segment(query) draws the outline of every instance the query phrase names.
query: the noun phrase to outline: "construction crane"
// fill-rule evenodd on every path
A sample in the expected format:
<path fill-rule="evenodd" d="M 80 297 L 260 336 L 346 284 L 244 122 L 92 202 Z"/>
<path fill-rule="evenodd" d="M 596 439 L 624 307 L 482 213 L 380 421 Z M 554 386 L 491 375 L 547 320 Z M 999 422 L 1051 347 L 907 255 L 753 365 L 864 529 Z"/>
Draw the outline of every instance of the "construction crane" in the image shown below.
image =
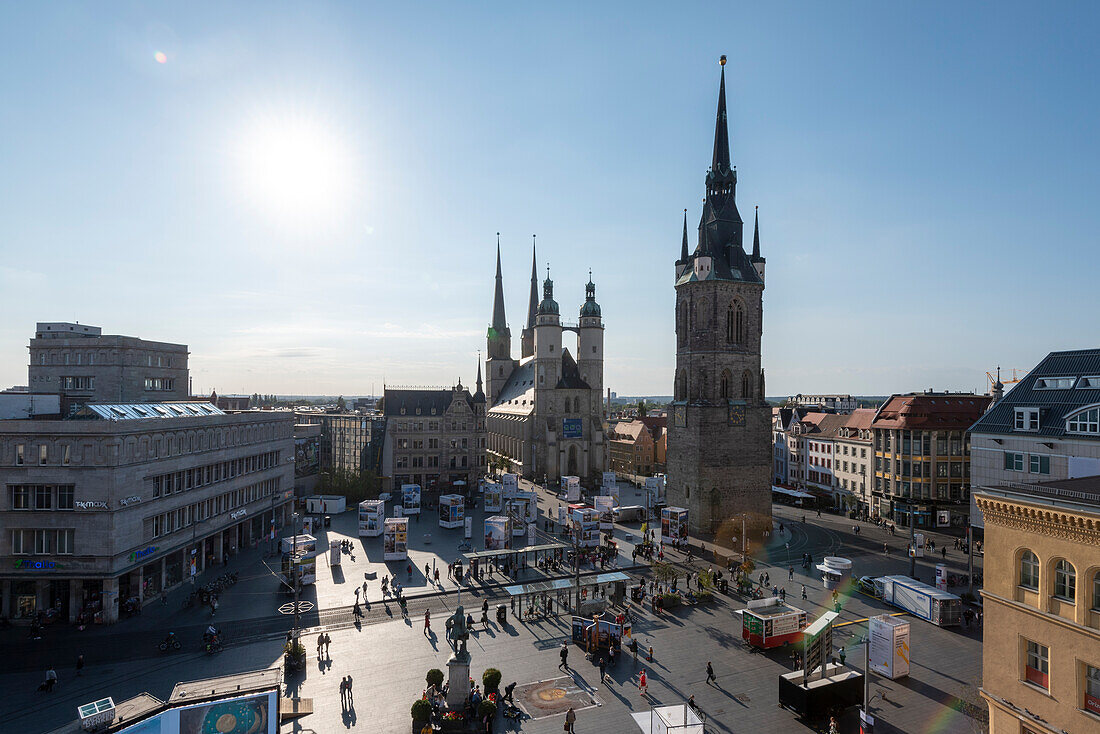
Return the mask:
<path fill-rule="evenodd" d="M 1010 380 L 1007 376 L 1002 378 L 1001 373 L 1001 368 L 997 367 L 996 373 L 986 372 L 986 375 L 991 388 L 998 380 L 1004 385 L 1012 384 L 1020 382 L 1028 374 L 1029 370 L 1011 368 L 1012 376 Z"/>

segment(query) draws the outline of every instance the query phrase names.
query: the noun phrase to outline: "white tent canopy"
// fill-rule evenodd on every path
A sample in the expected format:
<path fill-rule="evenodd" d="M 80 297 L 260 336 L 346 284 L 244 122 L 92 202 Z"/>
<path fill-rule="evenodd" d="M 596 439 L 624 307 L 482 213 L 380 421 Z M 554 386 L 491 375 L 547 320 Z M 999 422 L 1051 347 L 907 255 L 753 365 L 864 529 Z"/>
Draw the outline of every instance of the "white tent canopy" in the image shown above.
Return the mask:
<path fill-rule="evenodd" d="M 635 722 L 644 734 L 704 734 L 704 722 L 694 709 L 685 703 L 658 707 L 646 712 L 639 712 L 631 715 Z"/>

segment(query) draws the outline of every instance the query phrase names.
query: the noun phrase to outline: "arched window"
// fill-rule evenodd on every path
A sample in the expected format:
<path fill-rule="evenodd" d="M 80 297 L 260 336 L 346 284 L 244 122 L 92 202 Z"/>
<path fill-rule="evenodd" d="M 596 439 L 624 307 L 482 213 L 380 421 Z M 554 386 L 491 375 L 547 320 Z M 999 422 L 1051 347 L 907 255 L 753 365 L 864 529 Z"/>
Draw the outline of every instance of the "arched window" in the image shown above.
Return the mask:
<path fill-rule="evenodd" d="M 732 397 L 731 390 L 732 376 L 729 370 L 724 370 L 721 375 L 720 382 L 720 398 L 725 399 L 729 399 Z"/>
<path fill-rule="evenodd" d="M 1075 570 L 1071 563 L 1064 559 L 1060 559 L 1055 565 L 1054 570 L 1054 587 L 1053 592 L 1055 597 L 1072 602 L 1075 600 L 1076 576 Z"/>
<path fill-rule="evenodd" d="M 677 376 L 675 388 L 675 400 L 687 400 L 687 372 L 682 368 Z"/>
<path fill-rule="evenodd" d="M 1039 561 L 1036 555 L 1029 550 L 1025 550 L 1021 556 L 1020 562 L 1018 583 L 1022 587 L 1034 590 L 1038 590 L 1039 586 Z"/>
<path fill-rule="evenodd" d="M 1092 599 L 1092 609 L 1095 611 L 1100 611 L 1100 570 L 1093 574 Z"/>
<path fill-rule="evenodd" d="M 752 382 L 750 373 L 747 370 L 742 373 L 741 388 L 741 397 L 744 399 L 750 399 L 752 394 Z"/>
<path fill-rule="evenodd" d="M 726 323 L 726 338 L 728 343 L 741 343 L 743 340 L 744 326 L 744 312 L 740 301 L 735 301 L 727 308 Z"/>
<path fill-rule="evenodd" d="M 701 298 L 697 305 L 697 318 L 696 328 L 703 329 L 709 328 L 709 314 L 707 310 L 707 305 L 706 300 Z"/>
<path fill-rule="evenodd" d="M 575 397 L 574 400 L 573 407 L 574 413 L 580 413 L 580 401 L 579 397 Z"/>

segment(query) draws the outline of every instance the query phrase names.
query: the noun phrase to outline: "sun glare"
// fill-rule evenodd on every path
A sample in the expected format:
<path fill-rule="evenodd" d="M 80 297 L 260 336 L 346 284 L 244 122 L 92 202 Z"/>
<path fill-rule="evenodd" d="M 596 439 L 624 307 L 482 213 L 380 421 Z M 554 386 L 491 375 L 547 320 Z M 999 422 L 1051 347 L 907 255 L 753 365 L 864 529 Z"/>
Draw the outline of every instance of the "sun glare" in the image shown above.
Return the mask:
<path fill-rule="evenodd" d="M 349 211 L 353 175 L 349 147 L 332 128 L 318 121 L 302 119 L 264 119 L 247 132 L 240 148 L 240 169 L 246 196 L 261 214 L 280 226 L 301 226 L 316 230 L 331 227 Z"/>

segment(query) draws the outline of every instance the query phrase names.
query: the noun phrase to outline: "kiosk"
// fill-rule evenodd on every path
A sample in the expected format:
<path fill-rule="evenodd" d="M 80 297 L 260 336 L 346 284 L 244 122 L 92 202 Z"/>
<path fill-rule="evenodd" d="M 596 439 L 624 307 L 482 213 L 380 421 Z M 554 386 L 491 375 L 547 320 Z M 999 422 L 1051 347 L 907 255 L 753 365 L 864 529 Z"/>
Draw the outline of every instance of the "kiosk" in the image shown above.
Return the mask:
<path fill-rule="evenodd" d="M 417 484 L 404 484 L 402 487 L 402 504 L 405 516 L 412 515 L 420 515 L 421 487 Z"/>
<path fill-rule="evenodd" d="M 501 483 L 503 490 L 503 495 L 504 499 L 509 499 L 515 496 L 516 492 L 518 492 L 518 474 L 510 473 L 501 474 Z"/>
<path fill-rule="evenodd" d="M 383 522 L 385 518 L 385 504 L 383 500 L 366 500 L 359 504 L 358 524 L 360 537 L 377 537 L 383 533 Z"/>
<path fill-rule="evenodd" d="M 614 622 L 614 620 L 605 618 L 603 614 L 597 614 L 590 618 L 579 616 L 572 616 L 572 640 L 590 654 L 613 649 L 620 649 L 623 638 L 631 637 L 631 623 L 628 621 L 621 625 Z"/>
<path fill-rule="evenodd" d="M 464 526 L 464 496 L 456 494 L 441 496 L 439 500 L 439 527 L 444 528 L 452 529 Z"/>
<path fill-rule="evenodd" d="M 755 648 L 768 649 L 800 641 L 807 622 L 806 612 L 782 602 L 779 597 L 750 600 L 742 613 L 742 638 Z"/>
<path fill-rule="evenodd" d="M 499 513 L 503 508 L 503 488 L 502 484 L 495 482 L 487 482 L 484 486 L 484 511 L 487 513 Z"/>
<path fill-rule="evenodd" d="M 851 579 L 852 569 L 852 561 L 843 557 L 826 556 L 821 563 L 815 567 L 821 572 L 824 588 L 828 590 L 839 588 L 843 589 Z"/>
<path fill-rule="evenodd" d="M 299 534 L 295 536 L 281 538 L 282 562 L 282 573 L 288 583 L 293 583 L 296 571 L 300 582 L 304 585 L 316 583 L 316 557 L 317 541 L 313 536 L 305 534 Z"/>
<path fill-rule="evenodd" d="M 484 523 L 485 550 L 505 550 L 511 548 L 512 540 L 512 521 L 510 517 L 502 515 L 486 517 Z"/>
<path fill-rule="evenodd" d="M 661 512 L 661 530 L 664 537 L 671 540 L 680 540 L 687 538 L 687 526 L 688 510 L 680 507 L 664 507 Z"/>
<path fill-rule="evenodd" d="M 382 558 L 386 561 L 407 559 L 408 518 L 403 517 L 398 518 L 389 518 L 384 520 L 384 554 Z"/>

